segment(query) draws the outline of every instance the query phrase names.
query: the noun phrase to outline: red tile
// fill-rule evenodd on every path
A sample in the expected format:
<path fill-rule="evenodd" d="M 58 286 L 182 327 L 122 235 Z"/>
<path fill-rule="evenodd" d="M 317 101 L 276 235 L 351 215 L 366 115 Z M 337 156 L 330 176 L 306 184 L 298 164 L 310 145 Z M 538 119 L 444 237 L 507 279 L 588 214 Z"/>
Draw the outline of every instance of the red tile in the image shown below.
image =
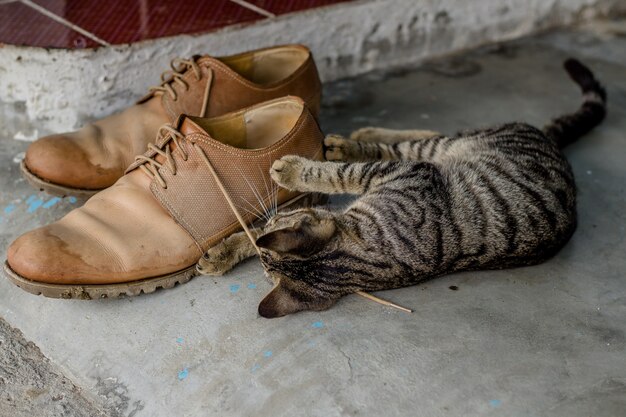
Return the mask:
<path fill-rule="evenodd" d="M 264 18 L 263 16 L 228 0 L 137 0 L 115 1 L 89 0 L 35 0 L 36 3 L 61 16 L 83 29 L 112 44 L 119 44 L 182 34 L 193 34 L 206 32 L 230 25 L 250 22 Z"/>
<path fill-rule="evenodd" d="M 263 9 L 278 15 L 319 7 L 350 1 L 351 0 L 246 0 L 250 3 Z"/>
<path fill-rule="evenodd" d="M 0 4 L 0 43 L 15 45 L 23 45 L 43 47 L 74 48 L 94 47 L 99 45 L 97 43 L 60 23 L 53 20 L 25 5 L 17 2 Z"/>

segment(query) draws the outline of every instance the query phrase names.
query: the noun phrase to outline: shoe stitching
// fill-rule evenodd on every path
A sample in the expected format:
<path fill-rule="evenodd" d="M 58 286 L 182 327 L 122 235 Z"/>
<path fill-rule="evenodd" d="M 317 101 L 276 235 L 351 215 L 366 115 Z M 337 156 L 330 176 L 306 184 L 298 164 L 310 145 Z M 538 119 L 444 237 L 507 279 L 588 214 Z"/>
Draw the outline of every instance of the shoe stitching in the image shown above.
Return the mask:
<path fill-rule="evenodd" d="M 154 182 L 150 187 L 153 194 L 166 208 L 170 213 L 173 218 L 193 240 L 200 252 L 200 257 L 204 252 L 202 247 L 197 240 L 195 236 L 202 235 L 197 232 L 195 228 L 188 223 L 169 202 L 161 192 L 162 190 L 157 189 Z"/>
<path fill-rule="evenodd" d="M 265 148 L 256 150 L 247 150 L 244 152 L 240 151 L 238 148 L 230 147 L 221 143 L 214 139 L 210 141 L 206 141 L 206 135 L 199 133 L 193 133 L 185 137 L 204 143 L 204 144 L 228 153 L 233 156 L 241 157 L 247 159 L 254 159 L 269 155 L 287 146 L 291 143 L 291 139 L 299 133 L 306 121 L 306 117 L 301 117 L 291 131 L 277 142 Z"/>

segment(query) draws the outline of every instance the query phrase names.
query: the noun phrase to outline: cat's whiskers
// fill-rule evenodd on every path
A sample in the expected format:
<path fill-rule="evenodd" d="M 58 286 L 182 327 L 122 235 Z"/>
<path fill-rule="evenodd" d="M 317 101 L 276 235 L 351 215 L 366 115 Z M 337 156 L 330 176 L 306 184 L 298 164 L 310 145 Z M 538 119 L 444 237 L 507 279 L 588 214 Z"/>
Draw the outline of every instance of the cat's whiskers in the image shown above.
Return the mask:
<path fill-rule="evenodd" d="M 250 189 L 257 200 L 257 201 L 263 210 L 265 214 L 265 217 L 270 218 L 271 216 L 267 206 L 259 192 L 250 182 L 239 168 L 238 169 L 242 177 Z"/>
<path fill-rule="evenodd" d="M 269 221 L 269 217 L 268 217 L 266 212 L 261 211 L 257 206 L 251 203 L 251 202 L 244 198 L 241 199 L 252 208 L 257 215 L 258 219 L 264 219 L 266 222 Z M 241 208 L 241 206 L 237 205 L 238 208 Z"/>
<path fill-rule="evenodd" d="M 278 194 L 280 187 L 278 184 L 273 184 L 272 189 L 273 187 L 273 193 L 274 199 L 273 198 L 274 209 L 274 213 L 272 214 L 276 215 L 278 212 Z"/>
<path fill-rule="evenodd" d="M 259 214 L 252 211 L 244 207 L 237 205 L 237 209 L 242 210 L 243 210 L 248 214 L 253 216 L 256 222 L 257 219 L 258 220 L 262 219 L 266 221 L 266 219 Z"/>
<path fill-rule="evenodd" d="M 274 214 L 272 212 L 273 210 L 273 198 L 272 193 L 269 186 L 268 188 L 268 185 L 265 176 L 262 171 L 260 165 L 257 165 L 257 168 L 261 177 L 263 180 L 264 185 L 266 193 L 269 198 L 269 202 L 268 213 L 270 217 Z"/>

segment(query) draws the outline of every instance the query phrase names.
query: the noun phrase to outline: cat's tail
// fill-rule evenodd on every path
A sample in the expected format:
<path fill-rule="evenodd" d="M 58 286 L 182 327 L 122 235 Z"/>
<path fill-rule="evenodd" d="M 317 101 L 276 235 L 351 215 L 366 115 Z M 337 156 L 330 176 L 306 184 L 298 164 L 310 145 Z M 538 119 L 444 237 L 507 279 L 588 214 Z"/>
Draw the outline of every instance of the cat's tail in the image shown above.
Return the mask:
<path fill-rule="evenodd" d="M 604 88 L 595 78 L 591 70 L 576 59 L 570 58 L 564 62 L 564 68 L 572 79 L 581 87 L 583 94 L 583 105 L 574 113 L 565 115 L 552 120 L 543 130 L 546 135 L 556 141 L 559 147 L 565 147 L 587 133 L 593 128 L 602 122 L 606 114 L 606 92 Z"/>

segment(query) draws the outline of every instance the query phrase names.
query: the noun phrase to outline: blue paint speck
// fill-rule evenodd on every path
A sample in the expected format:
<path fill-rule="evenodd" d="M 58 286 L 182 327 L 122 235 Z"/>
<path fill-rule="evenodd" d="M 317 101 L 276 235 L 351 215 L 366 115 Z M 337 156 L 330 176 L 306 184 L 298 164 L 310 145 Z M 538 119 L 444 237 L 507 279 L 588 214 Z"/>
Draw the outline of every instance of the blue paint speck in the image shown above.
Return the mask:
<path fill-rule="evenodd" d="M 260 365 L 258 364 L 254 364 L 251 369 L 251 372 L 253 372 L 257 371 L 260 367 Z"/>
<path fill-rule="evenodd" d="M 324 327 L 324 325 L 322 321 L 316 321 L 318 322 L 314 322 L 311 326 L 311 327 L 316 328 L 320 328 Z"/>
<path fill-rule="evenodd" d="M 176 337 L 176 341 L 178 344 L 182 344 L 184 341 L 182 337 L 178 337 L 177 339 Z"/>
<path fill-rule="evenodd" d="M 178 372 L 178 379 L 182 381 L 188 377 L 189 372 L 187 368 L 184 368 L 184 369 Z"/>
<path fill-rule="evenodd" d="M 273 354 L 274 353 L 270 350 L 268 350 L 263 353 L 264 358 L 265 357 L 268 358 L 272 356 Z"/>
<path fill-rule="evenodd" d="M 62 200 L 58 197 L 55 197 L 45 202 L 42 207 L 47 209 L 53 206 Z"/>
<path fill-rule="evenodd" d="M 26 203 L 26 204 L 30 204 L 36 200 L 37 200 L 37 196 L 35 195 L 31 195 L 27 198 Z"/>
<path fill-rule="evenodd" d="M 73 204 L 77 202 L 77 198 L 72 196 L 69 197 L 69 201 L 72 205 Z"/>
<path fill-rule="evenodd" d="M 235 293 L 240 289 L 240 285 L 238 284 L 232 284 L 231 286 L 230 284 L 230 289 L 231 293 Z"/>
<path fill-rule="evenodd" d="M 27 211 L 28 213 L 32 213 L 36 211 L 36 210 L 44 204 L 43 200 L 35 198 L 35 199 L 30 202 Z"/>
<path fill-rule="evenodd" d="M 15 205 L 11 204 L 4 208 L 4 212 L 5 214 L 9 214 L 13 211 L 15 210 Z"/>
<path fill-rule="evenodd" d="M 256 289 L 257 287 L 257 285 L 253 283 L 249 283 L 247 286 L 248 289 Z"/>
<path fill-rule="evenodd" d="M 494 400 L 490 400 L 489 402 L 492 407 L 499 407 L 501 405 L 501 401 L 496 399 Z"/>

